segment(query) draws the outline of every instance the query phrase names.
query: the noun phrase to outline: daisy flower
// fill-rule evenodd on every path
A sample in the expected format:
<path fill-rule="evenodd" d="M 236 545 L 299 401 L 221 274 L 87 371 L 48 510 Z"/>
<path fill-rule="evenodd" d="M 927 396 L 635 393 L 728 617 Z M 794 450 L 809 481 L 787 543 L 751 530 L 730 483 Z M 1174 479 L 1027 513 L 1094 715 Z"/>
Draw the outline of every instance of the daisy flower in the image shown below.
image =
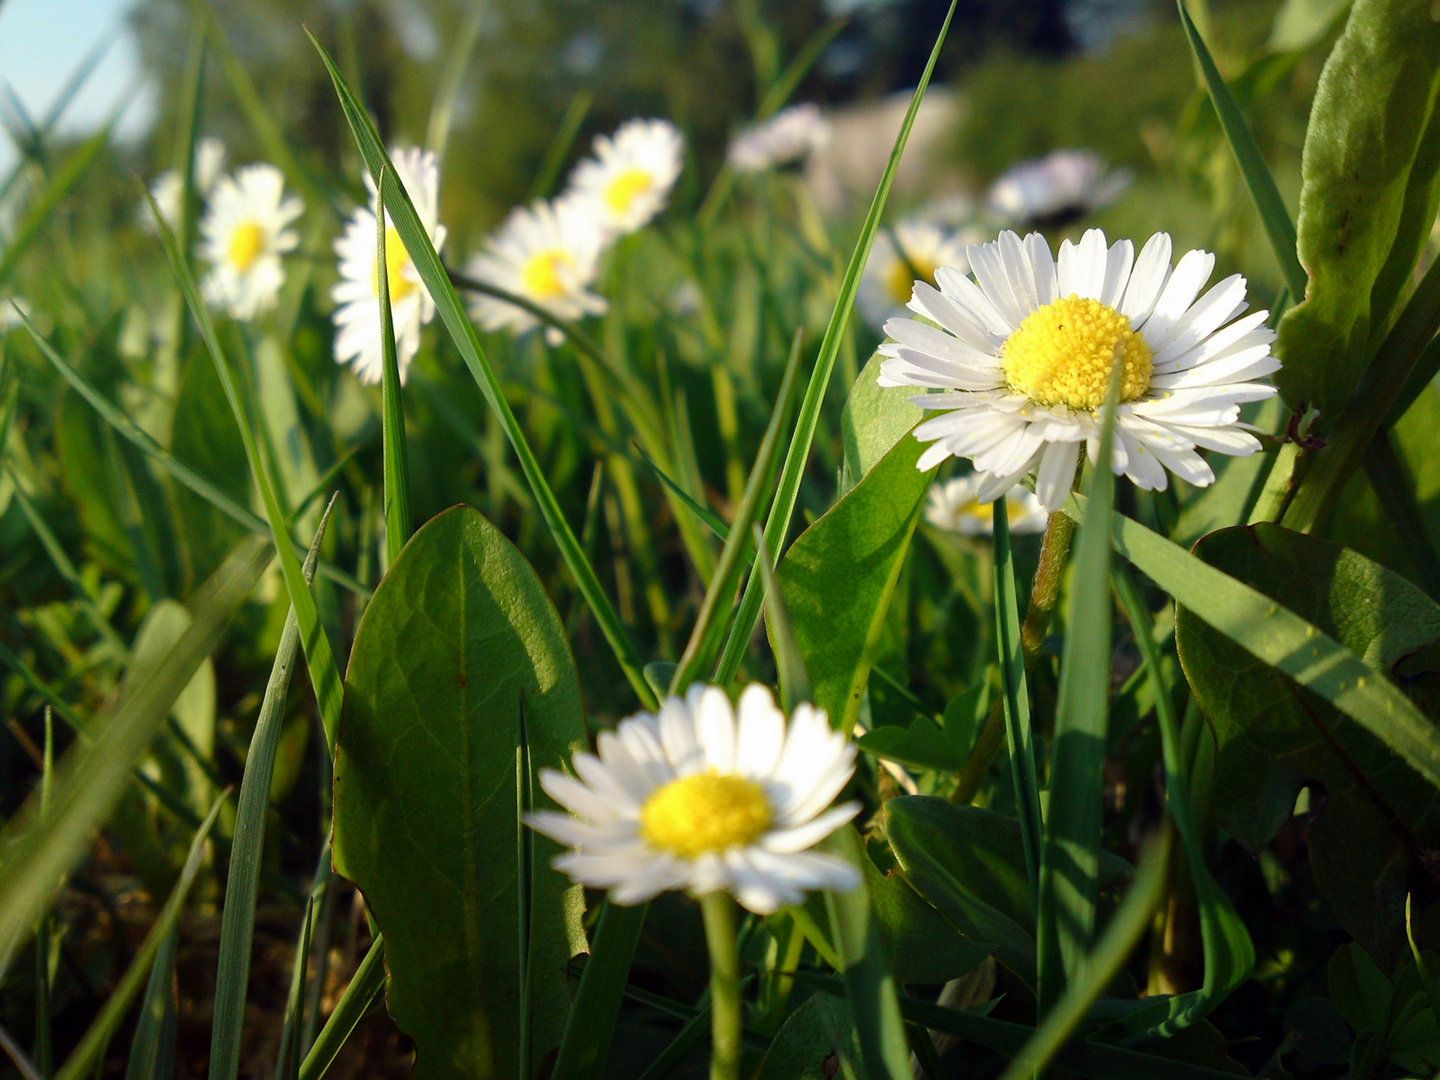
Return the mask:
<path fill-rule="evenodd" d="M 203 256 L 212 266 L 201 287 L 208 302 L 238 320 L 249 320 L 274 305 L 285 277 L 280 256 L 296 248 L 298 235 L 290 226 L 303 211 L 303 203 L 297 196 L 285 196 L 283 174 L 273 165 L 262 163 L 244 167 L 232 177 L 222 177 L 214 186 L 200 230 Z"/>
<path fill-rule="evenodd" d="M 767 120 L 742 130 L 730 143 L 727 150 L 727 163 L 738 172 L 757 173 L 799 161 L 828 143 L 831 136 L 830 126 L 814 103 L 804 103 L 787 108 Z"/>
<path fill-rule="evenodd" d="M 207 137 L 199 140 L 195 146 L 193 181 L 197 195 L 203 200 L 207 197 L 223 172 L 226 155 L 225 145 L 217 138 Z M 151 195 L 168 227 L 175 228 L 179 220 L 183 190 L 183 178 L 179 170 L 171 169 L 162 173 L 151 184 Z M 155 226 L 149 205 L 145 202 L 140 208 L 140 221 L 153 232 Z"/>
<path fill-rule="evenodd" d="M 469 276 L 530 300 L 561 319 L 576 320 L 586 315 L 599 315 L 607 311 L 607 300 L 587 290 L 595 276 L 603 239 L 589 205 L 571 195 L 552 202 L 538 201 L 530 207 L 515 207 L 479 254 L 470 259 L 465 271 Z M 519 334 L 540 325 L 531 312 L 493 296 L 477 293 L 470 302 L 470 314 L 488 330 L 507 328 Z M 552 327 L 546 334 L 554 344 L 562 335 Z"/>
<path fill-rule="evenodd" d="M 722 689 L 697 683 L 682 698 L 667 698 L 657 714 L 639 713 L 598 737 L 598 755 L 578 751 L 572 759 L 576 778 L 548 768 L 538 774 L 543 790 L 575 816 L 545 810 L 526 817 L 529 825 L 572 849 L 553 863 L 578 883 L 610 890 L 610 899 L 623 906 L 641 903 L 666 890 L 684 890 L 697 897 L 728 891 L 750 911 L 763 915 L 802 902 L 807 889 L 851 890 L 859 886 L 859 871 L 842 859 L 808 849 L 857 815 L 859 803 L 831 804 L 854 773 L 855 747 L 831 728 L 824 711 L 802 703 L 787 721 L 766 687 L 754 683 L 741 694 L 737 712 Z"/>
<path fill-rule="evenodd" d="M 1155 233 L 1137 258 L 1128 239 L 1108 247 L 1103 231 L 1089 230 L 1078 245 L 1062 242 L 1057 264 L 1044 237 L 1003 232 L 996 242 L 973 245 L 967 250 L 974 283 L 958 269 L 942 267 L 937 273 L 938 289 L 917 281 L 909 308 L 930 322 L 896 318 L 887 322 L 880 385 L 923 387 L 943 391 L 910 398 L 918 406 L 941 413 L 916 427 L 916 438 L 932 444 L 920 457 L 918 468 L 927 471 L 951 455 L 970 458 L 981 475 L 975 498 L 990 502 L 1036 469 L 1035 491 L 1041 505 L 1053 514 L 1070 492 L 1082 442 L 1093 462 L 1098 455 L 1103 403 L 1114 364 L 1123 364 L 1111 466 L 1144 490 L 1165 489 L 1168 470 L 1196 487 L 1211 484 L 1215 475 L 1197 449 L 1247 457 L 1261 446 L 1239 418 L 1240 405 L 1273 396 L 1276 387 L 1254 381 L 1278 369 L 1264 310 L 1246 316 L 1246 280 L 1237 273 L 1200 295 L 1215 266 L 1212 253 L 1191 250 L 1172 268 L 1170 235 Z"/>
<path fill-rule="evenodd" d="M 682 168 L 684 139 L 678 128 L 668 121 L 635 119 L 625 123 L 611 136 L 596 136 L 593 146 L 595 156 L 581 161 L 571 175 L 570 191 L 588 202 L 605 236 L 611 238 L 639 230 L 664 208 L 670 191 Z"/>
<path fill-rule="evenodd" d="M 1130 185 L 1133 178 L 1127 169 L 1107 173 L 1103 160 L 1091 151 L 1058 150 L 1042 158 L 1020 163 L 1002 174 L 989 189 L 987 201 L 991 213 L 1004 220 L 1044 227 L 1056 227 L 1116 202 Z"/>
<path fill-rule="evenodd" d="M 338 306 L 333 316 L 336 327 L 334 354 L 337 363 L 351 363 L 358 378 L 364 383 L 379 384 L 383 374 L 376 249 L 378 203 L 375 184 L 367 172 L 365 179 L 371 194 L 370 206 L 356 208 L 334 249 L 339 259 L 340 280 L 332 287 L 331 298 Z M 385 234 L 387 278 L 400 376 L 403 382 L 419 346 L 421 327 L 433 318 L 436 308 L 394 226 L 387 223 Z M 439 166 L 435 153 L 417 148 L 390 151 L 396 175 L 411 198 L 418 215 L 437 252 L 443 245 L 447 229 L 438 223 Z"/>
<path fill-rule="evenodd" d="M 926 520 L 938 529 L 964 536 L 990 536 L 993 532 L 996 501 L 982 503 L 976 497 L 983 479 L 982 474 L 973 473 L 931 485 L 924 513 Z M 1004 504 L 1011 533 L 1018 535 L 1044 532 L 1048 519 L 1048 514 L 1033 494 L 1017 485 L 1005 493 Z"/>
<path fill-rule="evenodd" d="M 917 276 L 933 286 L 937 268 L 941 266 L 957 267 L 963 272 L 968 266 L 966 259 L 966 236 L 948 231 L 930 219 L 913 218 L 898 223 L 893 230 L 883 229 L 877 231 L 858 287 L 857 303 L 864 318 L 878 331 L 889 317 L 903 316 Z"/>

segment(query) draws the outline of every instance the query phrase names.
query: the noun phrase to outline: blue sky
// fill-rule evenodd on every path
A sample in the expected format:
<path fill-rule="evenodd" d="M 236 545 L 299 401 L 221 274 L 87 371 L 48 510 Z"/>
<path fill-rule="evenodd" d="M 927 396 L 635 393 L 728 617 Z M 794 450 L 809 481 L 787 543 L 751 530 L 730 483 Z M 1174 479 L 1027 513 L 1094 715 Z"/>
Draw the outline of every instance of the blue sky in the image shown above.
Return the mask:
<path fill-rule="evenodd" d="M 110 42 L 104 57 L 66 113 L 61 128 L 74 132 L 93 131 L 118 104 L 128 101 L 119 126 L 120 137 L 133 138 L 148 131 L 154 112 L 153 90 L 141 85 L 138 49 L 126 19 L 134 0 L 0 0 L 0 80 L 10 87 L 37 123 L 93 47 L 104 40 Z M 8 170 L 16 155 L 8 137 L 0 131 L 0 174 Z"/>

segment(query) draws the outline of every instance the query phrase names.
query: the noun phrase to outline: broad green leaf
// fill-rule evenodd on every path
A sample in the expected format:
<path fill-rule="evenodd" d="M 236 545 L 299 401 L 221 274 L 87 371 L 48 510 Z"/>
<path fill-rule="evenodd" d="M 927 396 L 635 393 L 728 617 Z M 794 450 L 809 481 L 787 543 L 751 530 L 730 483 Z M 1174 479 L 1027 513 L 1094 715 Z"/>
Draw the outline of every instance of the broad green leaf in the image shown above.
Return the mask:
<path fill-rule="evenodd" d="M 202 865 L 206 841 L 228 794 L 217 800 L 196 831 L 179 878 L 159 915 L 117 986 L 110 991 L 101 1010 L 74 1051 L 56 1075 L 55 1080 L 80 1080 L 95 1073 L 111 1040 L 123 1022 L 129 1008 L 162 948 L 169 953 L 168 962 L 173 964 L 174 938 L 187 896 Z"/>
<path fill-rule="evenodd" d="M 586 738 L 578 681 L 558 617 L 524 557 L 474 509 L 461 506 L 443 513 L 418 530 L 381 583 L 361 620 L 351 654 L 336 762 L 334 825 L 335 869 L 358 885 L 385 937 L 389 1008 L 399 1026 L 417 1041 L 417 1077 L 511 1077 L 516 1067 L 520 972 L 515 915 L 519 902 L 516 833 L 515 751 L 522 698 L 530 752 L 536 767 L 560 768 Z M 532 1060 L 539 1061 L 558 1044 L 568 1005 L 564 966 L 573 953 L 584 950 L 581 891 L 548 865 L 556 846 L 541 840 L 536 847 L 529 989 L 534 1011 Z"/>
<path fill-rule="evenodd" d="M 219 643 L 231 618 L 270 560 L 269 545 L 250 537 L 187 604 L 194 620 L 163 661 L 112 710 L 91 720 L 60 762 L 48 812 L 42 817 L 34 796 L 0 830 L 0 856 L 6 871 L 0 878 L 0 956 L 7 952 L 11 942 L 30 928 L 59 880 L 82 857 L 94 829 L 105 820 L 129 778 L 133 764 L 141 757 L 195 672 Z"/>
<path fill-rule="evenodd" d="M 1339 921 L 1378 958 L 1408 956 L 1403 919 L 1404 900 L 1422 850 L 1440 842 L 1440 813 L 1435 809 L 1434 788 L 1373 734 L 1343 718 L 1331 704 L 1250 655 L 1183 607 L 1177 619 L 1177 643 L 1186 675 L 1214 731 L 1217 746 L 1213 802 L 1220 823 L 1252 852 L 1267 844 L 1292 813 L 1300 789 L 1309 783 L 1321 785 L 1325 808 L 1308 827 L 1310 861 L 1316 882 Z M 1440 658 L 1432 649 L 1440 638 L 1440 609 L 1414 585 L 1350 550 L 1272 525 L 1213 533 L 1196 547 L 1197 556 L 1292 611 L 1362 659 L 1378 682 L 1388 673 L 1432 710 L 1440 700 Z"/>
<path fill-rule="evenodd" d="M 952 0 L 900 128 L 875 194 L 848 263 L 800 409 L 796 426 L 785 456 L 776 495 L 765 524 L 765 542 L 775 558 L 781 557 L 827 390 L 853 308 L 858 288 L 903 152 L 947 34 L 958 0 Z M 761 591 L 759 575 L 751 574 L 722 657 L 716 681 L 724 685 L 734 680 L 760 611 Z"/>
<path fill-rule="evenodd" d="M 1284 364 L 1274 378 L 1291 407 L 1298 411 L 1310 405 L 1332 415 L 1348 403 L 1386 326 L 1394 284 L 1382 285 L 1382 296 L 1371 294 L 1395 244 L 1401 254 L 1413 249 L 1414 238 L 1398 234 L 1403 220 L 1411 232 L 1419 211 L 1406 212 L 1433 178 L 1415 177 L 1416 190 L 1411 192 L 1411 171 L 1432 111 L 1440 70 L 1440 23 L 1434 22 L 1432 0 L 1356 0 L 1346 27 L 1324 67 L 1311 111 L 1302 164 L 1302 188 L 1297 228 L 1299 258 L 1310 276 L 1304 300 L 1281 320 L 1275 351 Z"/>
<path fill-rule="evenodd" d="M 970 971 L 990 954 L 988 947 L 967 939 L 911 887 L 899 872 L 881 872 L 867 855 L 861 861 L 871 905 L 891 950 L 891 967 L 897 982 L 931 985 L 943 984 Z"/>
<path fill-rule="evenodd" d="M 887 610 L 933 473 L 919 471 L 915 466 L 924 447 L 914 438 L 905 438 L 864 479 L 797 539 L 780 562 L 777 574 L 799 648 L 812 681 L 814 703 L 826 710 L 834 727 L 847 732 L 853 728 Z"/>
<path fill-rule="evenodd" d="M 234 1080 L 238 1073 L 253 934 L 266 822 L 271 802 L 271 785 L 290 681 L 299 650 L 300 636 L 298 620 L 293 605 L 287 615 L 246 758 L 237 806 L 218 951 L 209 1066 L 210 1080 Z M 313 580 L 318 553 L 330 511 L 327 507 L 302 568 L 308 586 Z"/>
<path fill-rule="evenodd" d="M 867 475 L 924 416 L 923 410 L 909 402 L 914 387 L 880 387 L 878 379 L 884 357 L 877 352 L 866 364 L 850 391 L 841 415 L 841 430 L 844 453 L 845 481 L 841 488 L 847 491 Z"/>
<path fill-rule="evenodd" d="M 953 806 L 939 797 L 901 796 L 885 802 L 884 830 L 907 882 L 965 938 L 988 952 L 1031 987 L 1036 979 L 1036 947 L 1032 931 L 1034 911 L 1019 825 L 1013 820 L 977 807 Z"/>

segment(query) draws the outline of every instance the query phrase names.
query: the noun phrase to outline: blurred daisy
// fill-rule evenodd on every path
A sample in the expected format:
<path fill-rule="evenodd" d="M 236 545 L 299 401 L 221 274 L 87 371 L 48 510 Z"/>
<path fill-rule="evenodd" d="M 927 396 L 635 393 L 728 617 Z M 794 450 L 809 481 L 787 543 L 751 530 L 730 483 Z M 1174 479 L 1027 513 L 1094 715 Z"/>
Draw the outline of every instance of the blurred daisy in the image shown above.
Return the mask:
<path fill-rule="evenodd" d="M 611 890 L 610 899 L 621 905 L 639 904 L 666 890 L 685 890 L 695 897 L 726 890 L 754 913 L 765 914 L 802 902 L 807 889 L 854 890 L 860 883 L 858 871 L 843 859 L 808 850 L 858 813 L 858 802 L 830 805 L 854 773 L 855 747 L 831 728 L 824 711 L 802 703 L 787 722 L 767 688 L 754 683 L 741 694 L 737 715 L 723 689 L 696 683 L 685 696 L 666 699 L 658 714 L 639 713 L 598 737 L 598 756 L 583 752 L 574 754 L 575 778 L 550 769 L 540 770 L 541 788 L 573 815 L 543 810 L 525 819 L 537 830 L 574 849 L 556 859 L 554 865 L 580 884 Z"/>
<path fill-rule="evenodd" d="M 965 536 L 992 536 L 994 513 L 997 500 L 981 503 L 976 497 L 983 479 L 981 474 L 973 473 L 931 485 L 924 513 L 926 520 L 937 529 Z M 1015 486 L 1004 495 L 1008 524 L 1013 535 L 1044 532 L 1049 516 L 1034 495 L 1022 487 Z"/>
<path fill-rule="evenodd" d="M 284 177 L 277 167 L 262 162 L 245 167 L 232 176 L 222 177 L 215 185 L 201 226 L 202 254 L 212 267 L 201 286 L 208 303 L 239 320 L 249 320 L 273 306 L 285 277 L 280 257 L 295 248 L 299 238 L 291 226 L 304 209 L 299 197 L 284 195 Z"/>
<path fill-rule="evenodd" d="M 969 267 L 966 258 L 966 236 L 951 232 L 929 219 L 910 219 L 899 223 L 892 229 L 877 230 L 858 288 L 857 303 L 863 316 L 876 330 L 880 330 L 888 318 L 903 315 L 917 277 L 933 286 L 937 268 L 941 266 L 957 267 L 962 273 Z"/>
<path fill-rule="evenodd" d="M 677 127 L 667 121 L 634 119 L 625 123 L 611 136 L 598 135 L 594 142 L 594 157 L 581 161 L 572 173 L 570 191 L 588 201 L 604 235 L 609 238 L 633 232 L 644 226 L 664 208 L 670 191 L 681 170 L 685 140 Z"/>
<path fill-rule="evenodd" d="M 607 300 L 587 290 L 594 279 L 603 238 L 589 205 L 571 195 L 552 202 L 538 201 L 531 206 L 514 208 L 480 254 L 472 257 L 465 270 L 469 276 L 530 300 L 562 320 L 575 320 L 607 311 Z M 488 330 L 507 328 L 519 334 L 540 325 L 533 313 L 493 296 L 478 294 L 470 302 L 471 315 Z M 553 345 L 564 337 L 553 326 L 546 331 Z"/>
<path fill-rule="evenodd" d="M 339 260 L 340 280 L 332 287 L 331 298 L 336 303 L 334 353 L 337 363 L 351 363 L 357 376 L 363 383 L 378 384 L 383 376 L 380 317 L 378 304 L 377 217 L 378 208 L 375 184 L 367 172 L 365 179 L 371 194 L 370 206 L 357 208 L 334 247 Z M 385 238 L 387 278 L 400 375 L 403 382 L 410 362 L 419 349 L 421 328 L 434 317 L 435 306 L 394 226 L 387 223 Z M 414 148 L 390 151 L 395 172 L 410 197 L 421 221 L 437 252 L 442 248 L 447 231 L 438 221 L 439 164 L 434 152 Z"/>
<path fill-rule="evenodd" d="M 202 201 L 207 197 L 223 172 L 226 156 L 226 147 L 218 138 L 206 137 L 196 142 L 193 181 L 196 192 Z M 171 169 L 160 174 L 151 184 L 151 195 L 167 225 L 174 230 L 179 220 L 183 188 L 183 178 L 179 170 Z M 142 203 L 139 220 L 149 229 L 154 230 L 154 221 L 148 203 Z"/>
<path fill-rule="evenodd" d="M 744 129 L 730 142 L 727 152 L 727 163 L 736 171 L 748 173 L 761 172 L 799 161 L 828 143 L 831 136 L 830 126 L 814 103 L 804 103 L 787 108 L 765 121 Z"/>
<path fill-rule="evenodd" d="M 1056 228 L 1115 202 L 1130 186 L 1133 177 L 1128 170 L 1107 171 L 1104 161 L 1092 151 L 1058 150 L 1042 158 L 1020 163 L 1002 174 L 990 188 L 987 199 L 989 210 L 998 217 L 1017 224 Z"/>
<path fill-rule="evenodd" d="M 932 443 L 917 463 L 925 471 L 952 455 L 971 459 L 980 480 L 974 497 L 989 503 L 1036 469 L 1035 493 L 1046 511 L 1058 510 L 1071 489 L 1082 442 L 1097 459 L 1102 407 L 1113 366 L 1123 364 L 1111 467 L 1145 490 L 1166 488 L 1168 470 L 1197 487 L 1213 483 L 1214 474 L 1197 449 L 1247 457 L 1261 446 L 1239 418 L 1240 405 L 1273 396 L 1275 387 L 1254 381 L 1278 370 L 1264 311 L 1245 316 L 1246 280 L 1235 274 L 1200 295 L 1214 268 L 1213 254 L 1191 250 L 1172 268 L 1170 235 L 1154 234 L 1137 258 L 1128 239 L 1108 247 L 1103 231 L 1089 230 L 1078 245 L 1063 241 L 1057 265 L 1043 236 L 1003 232 L 997 241 L 968 248 L 974 283 L 956 268 L 937 271 L 939 289 L 917 281 L 909 308 L 937 325 L 897 317 L 887 322 L 880 385 L 927 387 L 943 392 L 909 399 L 922 408 L 941 412 L 914 429 L 917 439 Z"/>

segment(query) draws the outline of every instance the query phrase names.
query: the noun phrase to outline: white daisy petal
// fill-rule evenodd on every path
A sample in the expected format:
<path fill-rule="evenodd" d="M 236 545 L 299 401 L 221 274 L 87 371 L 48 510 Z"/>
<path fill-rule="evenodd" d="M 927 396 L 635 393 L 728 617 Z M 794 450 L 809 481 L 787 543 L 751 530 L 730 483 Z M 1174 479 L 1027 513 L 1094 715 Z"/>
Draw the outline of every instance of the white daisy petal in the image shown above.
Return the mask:
<path fill-rule="evenodd" d="M 1042 507 L 1051 512 L 1056 511 L 1068 496 L 1074 483 L 1079 455 L 1079 442 L 1053 442 L 1046 445 L 1037 474 L 1035 496 Z"/>
<path fill-rule="evenodd" d="M 757 683 L 749 686 L 742 692 L 737 706 L 738 724 L 735 772 L 754 780 L 764 780 L 772 774 L 778 762 L 784 741 L 785 718 L 767 687 Z"/>
<path fill-rule="evenodd" d="M 1165 233 L 1156 233 L 1147 242 L 1136 261 L 1130 275 L 1123 299 L 1116 308 L 1130 319 L 1132 326 L 1138 328 L 1149 315 L 1169 276 L 1172 245 L 1170 236 Z"/>
<path fill-rule="evenodd" d="M 984 294 L 1002 318 L 1011 326 L 1017 326 L 1030 313 L 1030 309 L 1022 307 L 1017 299 L 1006 275 L 1001 255 L 1001 243 L 1007 235 L 1018 240 L 1014 233 L 1005 233 L 1000 241 L 970 245 L 966 251 L 976 280 Z"/>

